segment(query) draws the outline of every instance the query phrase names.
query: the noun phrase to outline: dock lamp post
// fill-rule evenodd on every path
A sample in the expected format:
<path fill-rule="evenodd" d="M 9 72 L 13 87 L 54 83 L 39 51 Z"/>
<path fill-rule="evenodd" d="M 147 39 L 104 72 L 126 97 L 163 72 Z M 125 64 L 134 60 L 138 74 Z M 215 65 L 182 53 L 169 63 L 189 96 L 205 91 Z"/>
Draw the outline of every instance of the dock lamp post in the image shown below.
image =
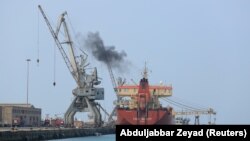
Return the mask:
<path fill-rule="evenodd" d="M 25 60 L 27 61 L 27 98 L 26 96 L 27 100 L 26 98 L 27 106 L 28 108 L 28 100 L 29 86 L 29 62 L 32 60 L 30 59 Z"/>

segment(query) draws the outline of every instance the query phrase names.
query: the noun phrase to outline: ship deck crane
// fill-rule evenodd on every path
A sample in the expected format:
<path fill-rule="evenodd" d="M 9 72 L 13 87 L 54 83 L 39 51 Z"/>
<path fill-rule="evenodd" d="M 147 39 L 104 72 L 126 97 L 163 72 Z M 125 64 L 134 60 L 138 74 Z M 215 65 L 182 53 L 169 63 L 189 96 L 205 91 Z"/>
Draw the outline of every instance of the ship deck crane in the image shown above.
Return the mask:
<path fill-rule="evenodd" d="M 66 12 L 62 13 L 59 18 L 56 30 L 54 31 L 50 23 L 41 6 L 39 5 L 38 7 L 42 15 L 57 46 L 71 74 L 77 83 L 77 87 L 73 91 L 74 99 L 68 109 L 64 115 L 65 124 L 68 126 L 72 126 L 74 121 L 74 116 L 76 112 L 90 112 L 94 117 L 94 122 L 95 126 L 101 126 L 102 122 L 100 111 L 95 100 L 104 100 L 104 88 L 96 88 L 95 85 L 99 85 L 100 83 L 97 76 L 97 69 L 95 68 L 92 74 L 86 74 L 86 66 L 88 66 L 86 53 L 82 52 L 81 56 L 76 56 L 76 50 L 73 45 L 74 45 L 69 32 L 65 18 L 67 14 Z M 59 34 L 63 25 L 64 31 L 61 32 L 64 33 L 65 37 L 64 39 L 60 39 Z M 68 52 L 65 51 L 63 47 L 64 45 L 68 46 Z"/>
<path fill-rule="evenodd" d="M 119 81 L 118 80 L 118 84 L 117 86 L 117 83 L 114 76 L 110 62 L 107 61 L 107 66 L 110 76 L 114 92 L 115 92 L 117 99 L 116 103 L 120 103 L 118 102 L 122 99 L 121 98 L 118 94 L 117 87 L 118 85 L 119 85 Z M 112 119 L 114 118 L 112 117 L 116 115 L 117 106 L 116 104 L 112 111 L 108 118 L 108 122 L 111 123 L 115 120 Z M 123 79 L 121 78 L 120 77 L 121 81 L 124 81 L 121 83 L 125 83 L 125 80 L 121 80 Z M 107 57 L 106 55 L 106 58 L 108 61 Z"/>
<path fill-rule="evenodd" d="M 182 111 L 176 111 L 175 110 L 174 115 L 178 116 L 182 115 L 180 116 L 187 115 L 185 116 L 190 115 L 195 115 L 195 125 L 199 125 L 200 124 L 199 121 L 199 116 L 202 115 L 209 115 L 210 117 L 210 119 L 209 124 L 213 124 L 211 122 L 211 117 L 212 115 L 216 115 L 216 112 L 211 108 L 206 109 L 208 110 L 198 110 Z"/>
<path fill-rule="evenodd" d="M 108 61 L 107 64 L 107 65 L 110 76 L 112 83 L 113 88 L 115 93 L 117 97 L 117 103 L 120 99 L 117 92 L 117 83 L 116 83 L 114 75 L 112 69 L 111 65 Z M 108 118 L 108 122 L 111 123 L 113 121 L 114 121 L 112 117 L 116 114 L 116 108 L 117 110 L 116 106 L 115 106 L 112 111 Z"/>

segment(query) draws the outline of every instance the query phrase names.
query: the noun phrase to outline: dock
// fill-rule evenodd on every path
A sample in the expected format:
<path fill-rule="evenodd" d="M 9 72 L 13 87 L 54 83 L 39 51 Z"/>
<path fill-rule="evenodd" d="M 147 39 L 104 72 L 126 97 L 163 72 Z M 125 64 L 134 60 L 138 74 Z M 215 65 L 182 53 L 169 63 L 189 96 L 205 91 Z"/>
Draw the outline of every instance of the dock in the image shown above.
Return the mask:
<path fill-rule="evenodd" d="M 97 136 L 109 134 L 115 134 L 115 128 L 105 127 L 99 127 L 97 128 L 78 128 L 80 129 L 74 128 L 28 128 L 16 128 L 18 129 L 10 128 L 7 129 L 5 128 L 0 129 L 0 140 L 3 141 L 30 141 L 47 140 L 56 139 L 71 138 L 76 137 L 93 136 Z"/>

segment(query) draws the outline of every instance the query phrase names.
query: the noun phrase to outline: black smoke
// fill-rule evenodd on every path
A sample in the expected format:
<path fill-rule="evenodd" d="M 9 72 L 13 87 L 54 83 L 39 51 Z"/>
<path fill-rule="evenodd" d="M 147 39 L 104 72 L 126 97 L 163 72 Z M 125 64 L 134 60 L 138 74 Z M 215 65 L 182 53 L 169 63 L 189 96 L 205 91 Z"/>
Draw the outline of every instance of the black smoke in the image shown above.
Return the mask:
<path fill-rule="evenodd" d="M 128 62 L 126 59 L 127 55 L 126 52 L 123 51 L 119 52 L 115 49 L 115 46 L 105 46 L 103 41 L 99 35 L 99 33 L 94 33 L 90 32 L 84 40 L 85 45 L 84 45 L 98 61 L 102 61 L 101 62 L 111 66 L 113 68 L 120 69 L 118 70 L 123 70 L 126 66 L 126 64 L 124 63 Z"/>

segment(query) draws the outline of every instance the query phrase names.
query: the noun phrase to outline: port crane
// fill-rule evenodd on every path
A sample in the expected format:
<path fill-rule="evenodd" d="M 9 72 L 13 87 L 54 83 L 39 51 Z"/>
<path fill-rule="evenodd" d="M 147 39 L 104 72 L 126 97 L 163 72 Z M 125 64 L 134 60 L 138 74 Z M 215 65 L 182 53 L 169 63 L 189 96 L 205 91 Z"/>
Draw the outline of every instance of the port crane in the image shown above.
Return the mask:
<path fill-rule="evenodd" d="M 213 110 L 215 109 L 198 106 L 201 108 L 195 107 L 197 106 L 188 105 L 182 102 L 179 102 L 175 100 L 172 100 L 168 98 L 163 98 L 161 99 L 171 104 L 176 106 L 177 107 L 184 109 L 186 110 L 176 111 L 174 111 L 173 114 L 175 116 L 177 116 L 176 119 L 180 119 L 183 120 L 179 122 L 182 124 L 188 124 L 189 120 L 190 119 L 184 119 L 181 117 L 179 116 L 187 116 L 194 115 L 195 117 L 195 123 L 193 124 L 197 125 L 200 124 L 199 121 L 200 114 L 201 115 L 209 115 L 209 120 L 208 124 L 212 124 L 211 119 L 213 114 L 214 117 L 216 114 L 217 113 Z"/>
<path fill-rule="evenodd" d="M 189 115 L 195 115 L 195 125 L 199 125 L 200 123 L 199 124 L 199 119 L 200 115 L 209 115 L 210 119 L 209 117 L 209 124 L 212 124 L 211 119 L 212 115 L 216 115 L 216 112 L 211 108 L 207 108 L 209 109 L 201 110 L 196 110 L 180 111 L 176 111 L 175 110 L 174 115 L 178 116 Z"/>
<path fill-rule="evenodd" d="M 94 121 L 94 126 L 101 126 L 102 122 L 100 110 L 98 103 L 94 100 L 104 100 L 104 88 L 97 88 L 96 85 L 98 85 L 102 82 L 98 80 L 97 71 L 96 67 L 92 73 L 92 74 L 86 73 L 86 67 L 88 66 L 87 59 L 87 54 L 80 50 L 82 55 L 77 56 L 76 53 L 77 53 L 70 35 L 65 18 L 68 12 L 65 12 L 60 15 L 56 29 L 54 31 L 50 23 L 41 6 L 39 5 L 38 7 L 42 15 L 57 46 L 63 58 L 66 65 L 77 84 L 77 86 L 72 92 L 74 96 L 74 99 L 67 110 L 64 115 L 65 124 L 68 126 L 73 126 L 74 120 L 74 115 L 78 112 L 89 112 L 93 115 Z M 60 38 L 59 33 L 64 33 L 64 39 Z M 64 45 L 68 47 L 68 52 L 64 49 Z M 62 26 L 64 30 L 62 32 L 61 28 Z"/>
<path fill-rule="evenodd" d="M 107 65 L 111 80 L 114 91 L 117 97 L 117 101 L 121 100 L 120 99 L 117 92 L 117 84 L 115 80 L 114 74 L 113 73 L 112 68 L 109 62 L 108 61 Z M 111 123 L 113 120 L 113 118 L 112 118 L 115 114 L 116 116 L 116 108 L 117 110 L 116 104 L 108 118 L 108 122 Z"/>
<path fill-rule="evenodd" d="M 122 85 L 124 84 L 126 80 L 124 79 L 123 81 L 121 77 L 118 78 L 118 83 L 117 83 L 113 73 L 112 68 L 110 62 L 107 62 L 107 66 L 111 80 L 114 92 L 115 92 L 117 99 L 115 103 L 119 103 L 121 99 L 121 98 L 118 93 L 117 88 L 118 85 Z M 110 124 L 112 124 L 114 122 L 113 117 L 114 116 L 116 115 L 117 106 L 116 104 L 112 111 L 110 115 L 109 113 L 108 122 Z"/>

